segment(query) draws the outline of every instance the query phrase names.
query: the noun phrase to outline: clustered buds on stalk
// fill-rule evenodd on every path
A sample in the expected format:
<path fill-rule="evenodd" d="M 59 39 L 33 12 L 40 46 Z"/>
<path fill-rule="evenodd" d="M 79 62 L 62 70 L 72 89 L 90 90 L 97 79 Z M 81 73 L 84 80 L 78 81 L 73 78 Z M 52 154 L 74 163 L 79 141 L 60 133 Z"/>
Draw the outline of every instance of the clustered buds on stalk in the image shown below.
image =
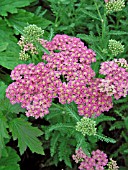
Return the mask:
<path fill-rule="evenodd" d="M 118 41 L 111 39 L 110 41 L 109 39 L 109 44 L 108 45 L 109 49 L 114 57 L 115 56 L 116 56 L 124 51 L 124 45 L 123 45 Z"/>
<path fill-rule="evenodd" d="M 125 1 L 123 0 L 104 0 L 106 4 L 105 5 L 107 13 L 117 12 L 122 10 L 123 7 L 124 9 L 125 5 Z"/>
<path fill-rule="evenodd" d="M 27 61 L 25 60 L 28 60 L 30 57 L 30 55 L 38 54 L 38 52 L 36 44 L 39 43 L 40 39 L 41 38 L 42 38 L 44 31 L 45 30 L 43 30 L 39 27 L 37 27 L 37 26 L 33 24 L 34 25 L 30 25 L 24 28 L 23 33 L 23 34 L 20 39 L 18 43 L 18 44 L 21 48 L 20 56 L 19 59 Z"/>
<path fill-rule="evenodd" d="M 37 26 L 33 24 L 34 25 L 30 25 L 24 28 L 23 33 L 23 35 L 26 41 L 30 42 L 34 42 L 38 40 L 38 39 L 43 37 L 44 32 L 45 31 L 41 29 L 43 28 Z"/>
<path fill-rule="evenodd" d="M 108 162 L 107 167 L 108 165 L 108 170 L 118 170 L 119 168 L 119 166 L 117 166 L 117 162 L 115 161 L 111 158 L 110 157 L 110 162 Z"/>
<path fill-rule="evenodd" d="M 96 127 L 96 122 L 92 119 L 84 117 L 78 122 L 77 121 L 76 130 L 80 132 L 85 136 L 86 135 L 87 135 L 91 136 L 96 134 L 96 129 L 95 125 Z"/>

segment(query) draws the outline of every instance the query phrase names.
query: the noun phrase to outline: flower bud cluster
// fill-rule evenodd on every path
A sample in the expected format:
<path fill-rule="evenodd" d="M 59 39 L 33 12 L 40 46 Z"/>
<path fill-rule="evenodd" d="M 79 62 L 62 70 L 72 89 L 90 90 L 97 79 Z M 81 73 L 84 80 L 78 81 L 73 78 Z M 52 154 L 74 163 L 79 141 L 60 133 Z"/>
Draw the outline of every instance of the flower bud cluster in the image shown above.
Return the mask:
<path fill-rule="evenodd" d="M 109 39 L 109 44 L 108 45 L 109 49 L 112 53 L 115 57 L 116 56 L 124 51 L 124 45 L 123 45 L 118 41 L 111 39 L 110 41 Z"/>
<path fill-rule="evenodd" d="M 37 26 L 33 24 L 31 25 L 30 25 L 24 28 L 23 33 L 23 35 L 26 41 L 30 42 L 34 42 L 38 40 L 40 37 L 41 39 L 44 33 L 44 29 L 43 31 L 42 28 Z"/>
<path fill-rule="evenodd" d="M 77 131 L 81 132 L 84 136 L 87 135 L 91 136 L 96 134 L 96 129 L 95 125 L 96 127 L 96 122 L 92 119 L 84 117 L 80 120 L 82 121 L 77 122 L 76 129 Z"/>
<path fill-rule="evenodd" d="M 30 55 L 37 54 L 38 54 L 38 51 L 35 45 L 38 41 L 39 44 L 39 39 L 43 36 L 44 30 L 43 30 L 39 27 L 37 27 L 37 26 L 33 24 L 34 25 L 30 25 L 24 28 L 23 33 L 23 37 L 22 35 L 18 43 L 18 44 L 21 48 L 20 56 L 19 59 L 21 60 L 25 60 L 25 61 L 29 59 L 30 57 Z M 29 54 L 27 53 L 28 51 L 29 53 Z"/>
<path fill-rule="evenodd" d="M 126 69 L 128 65 L 126 60 L 124 59 L 118 59 L 120 60 L 115 59 L 114 61 L 110 61 L 104 62 L 101 64 L 101 67 L 99 72 L 104 75 L 106 75 L 105 79 L 101 79 L 101 83 L 99 84 L 99 88 L 101 92 L 106 92 L 107 96 L 114 96 L 117 100 L 123 96 L 123 97 L 127 97 L 126 96 L 128 92 L 128 71 Z"/>
<path fill-rule="evenodd" d="M 115 161 L 111 158 L 110 157 L 110 162 L 108 162 L 107 167 L 108 165 L 108 170 L 118 170 L 120 168 L 117 166 L 117 162 Z"/>
<path fill-rule="evenodd" d="M 125 7 L 125 1 L 123 0 L 105 0 L 106 6 L 105 4 L 107 13 L 117 12 L 123 10 L 121 9 Z"/>
<path fill-rule="evenodd" d="M 80 166 L 78 168 L 81 170 L 104 170 L 104 166 L 106 166 L 108 162 L 107 156 L 103 151 L 97 150 L 92 152 L 92 156 L 90 157 L 89 157 L 85 154 L 81 148 L 77 150 L 76 151 L 76 155 L 72 155 L 73 161 L 74 159 L 76 163 L 80 163 Z"/>

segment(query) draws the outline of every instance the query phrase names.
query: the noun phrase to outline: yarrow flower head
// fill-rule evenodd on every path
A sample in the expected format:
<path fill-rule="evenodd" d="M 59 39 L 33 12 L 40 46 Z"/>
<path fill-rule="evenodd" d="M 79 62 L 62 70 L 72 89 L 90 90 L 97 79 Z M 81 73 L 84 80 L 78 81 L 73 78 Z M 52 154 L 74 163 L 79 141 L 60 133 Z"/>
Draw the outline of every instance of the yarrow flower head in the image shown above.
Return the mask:
<path fill-rule="evenodd" d="M 118 41 L 114 40 L 110 39 L 112 40 L 109 40 L 109 44 L 108 45 L 109 49 L 114 56 L 116 56 L 124 51 L 124 45 L 123 45 Z"/>
<path fill-rule="evenodd" d="M 105 0 L 106 6 L 105 4 L 107 13 L 117 12 L 122 10 L 125 6 L 125 1 L 123 0 Z"/>
<path fill-rule="evenodd" d="M 106 166 L 108 162 L 107 156 L 103 151 L 97 150 L 92 152 L 92 156 L 90 157 L 85 154 L 81 148 L 77 150 L 76 151 L 76 155 L 72 155 L 73 161 L 74 159 L 76 163 L 80 163 L 80 166 L 78 168 L 81 170 L 104 170 L 104 166 Z"/>
<path fill-rule="evenodd" d="M 99 91 L 98 90 L 98 85 L 100 81 L 99 79 L 92 78 L 95 76 L 95 72 L 93 71 L 91 67 L 91 63 L 96 61 L 95 54 L 91 49 L 87 49 L 87 47 L 83 45 L 85 44 L 78 38 L 72 37 L 70 37 L 66 35 L 56 35 L 52 40 L 51 42 L 46 42 L 42 41 L 42 45 L 47 49 L 50 51 L 50 55 L 44 55 L 43 54 L 42 59 L 47 61 L 50 69 L 54 69 L 60 72 L 66 82 L 66 84 L 62 86 L 64 87 L 59 88 L 59 99 L 60 103 L 65 104 L 66 102 L 69 103 L 73 101 L 78 105 L 78 110 L 79 114 L 87 117 L 91 117 L 93 115 L 99 116 L 103 111 L 108 111 L 111 107 L 112 109 L 112 101 L 111 97 L 106 96 L 106 94 Z"/>
<path fill-rule="evenodd" d="M 108 162 L 107 167 L 108 165 L 108 170 L 118 170 L 120 168 L 117 166 L 117 162 L 115 161 L 111 158 L 110 157 L 110 162 Z"/>
<path fill-rule="evenodd" d="M 101 67 L 99 72 L 104 75 L 106 75 L 105 79 L 101 79 L 101 83 L 99 84 L 99 88 L 101 92 L 106 92 L 107 96 L 114 96 L 117 100 L 123 96 L 124 97 L 126 97 L 128 92 L 128 70 L 127 72 L 128 65 L 126 60 L 124 59 L 116 59 L 113 61 L 102 62 Z"/>
<path fill-rule="evenodd" d="M 59 83 L 62 83 L 59 79 L 59 75 L 58 71 L 50 70 L 46 67 L 44 63 L 40 63 L 36 65 L 32 64 L 27 65 L 25 64 L 18 65 L 11 73 L 11 79 L 16 81 L 11 84 L 10 84 L 6 90 L 6 94 L 7 98 L 9 98 L 12 104 L 18 103 L 22 103 L 21 104 L 22 107 L 27 109 L 26 115 L 28 116 L 32 116 L 36 118 L 41 117 L 45 116 L 44 115 L 49 113 L 48 108 L 50 107 L 52 102 L 52 98 L 56 98 L 57 96 L 57 88 Z"/>
<path fill-rule="evenodd" d="M 77 131 L 81 132 L 84 136 L 87 135 L 92 136 L 90 135 L 95 135 L 96 133 L 96 129 L 95 125 L 96 127 L 96 122 L 93 120 L 89 118 L 84 117 L 80 120 L 82 121 L 77 122 L 76 129 Z"/>
<path fill-rule="evenodd" d="M 40 43 L 51 53 L 49 54 L 45 53 L 42 57 L 43 60 L 47 61 L 47 64 L 41 63 L 37 65 L 32 64 L 28 65 L 19 65 L 11 72 L 11 78 L 16 81 L 9 86 L 6 91 L 6 95 L 12 103 L 22 103 L 22 107 L 25 107 L 28 111 L 26 116 L 35 116 L 36 118 L 41 117 L 48 113 L 48 108 L 51 106 L 52 98 L 58 98 L 60 103 L 63 104 L 70 103 L 74 101 L 78 107 L 78 114 L 86 117 L 99 116 L 102 112 L 107 111 L 113 107 L 112 98 L 105 93 L 107 92 L 101 92 L 99 88 L 99 83 L 101 83 L 100 78 L 94 78 L 95 74 L 91 67 L 91 63 L 96 61 L 95 54 L 92 50 L 87 48 L 84 44 L 79 38 L 71 37 L 67 35 L 57 35 L 49 42 L 40 38 Z M 28 46 L 25 46 L 27 51 Z"/>

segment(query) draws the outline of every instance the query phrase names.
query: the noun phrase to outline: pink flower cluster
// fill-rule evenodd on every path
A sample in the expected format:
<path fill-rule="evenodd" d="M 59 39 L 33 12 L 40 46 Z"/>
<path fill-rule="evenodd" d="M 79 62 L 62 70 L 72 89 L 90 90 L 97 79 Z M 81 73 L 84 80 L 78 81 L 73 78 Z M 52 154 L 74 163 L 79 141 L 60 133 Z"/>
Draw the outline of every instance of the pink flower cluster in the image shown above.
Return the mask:
<path fill-rule="evenodd" d="M 114 61 L 110 61 L 104 62 L 101 64 L 100 73 L 104 75 L 106 75 L 105 79 L 101 79 L 101 83 L 99 84 L 99 88 L 101 92 L 104 92 L 108 95 L 106 96 L 110 96 L 114 95 L 115 99 L 117 99 L 117 100 L 123 96 L 123 97 L 127 97 L 126 96 L 128 92 L 128 71 L 126 69 L 128 66 L 127 61 L 124 59 L 118 59 L 120 60 L 115 59 Z"/>
<path fill-rule="evenodd" d="M 49 112 L 48 109 L 51 105 L 52 101 L 52 98 L 58 98 L 61 104 L 70 103 L 74 101 L 78 106 L 78 114 L 88 117 L 92 117 L 92 115 L 99 116 L 102 112 L 107 111 L 112 107 L 112 98 L 106 95 L 106 92 L 101 92 L 99 89 L 100 78 L 94 78 L 95 74 L 91 67 L 91 62 L 96 62 L 95 54 L 92 50 L 87 48 L 84 44 L 79 38 L 71 37 L 64 35 L 57 35 L 49 42 L 44 40 L 40 40 L 43 46 L 50 51 L 50 55 L 46 54 L 42 55 L 42 59 L 47 61 L 47 64 L 41 63 L 37 65 L 32 64 L 26 65 L 19 65 L 13 70 L 11 74 L 11 78 L 15 81 L 8 87 L 6 91 L 6 95 L 12 103 L 22 103 L 22 107 L 26 108 L 29 111 L 25 113 L 27 116 L 42 117 Z"/>
<path fill-rule="evenodd" d="M 90 157 L 89 157 L 85 154 L 81 148 L 76 151 L 76 155 L 73 155 L 72 157 L 74 161 L 75 159 L 76 164 L 77 163 L 81 162 L 80 163 L 79 169 L 82 170 L 104 170 L 104 166 L 106 166 L 108 162 L 107 156 L 103 151 L 97 150 L 92 152 L 92 156 Z"/>
<path fill-rule="evenodd" d="M 42 41 L 42 45 L 50 51 L 50 55 L 46 54 L 42 56 L 42 59 L 47 61 L 48 62 L 47 66 L 51 69 L 54 69 L 60 72 L 66 82 L 66 83 L 63 84 L 58 93 L 60 103 L 65 104 L 66 102 L 69 103 L 73 101 L 78 105 L 78 111 L 80 115 L 84 115 L 85 116 L 90 117 L 94 114 L 97 116 L 101 114 L 102 112 L 107 111 L 111 108 L 112 108 L 112 99 L 104 93 L 101 93 L 98 88 L 99 83 L 100 83 L 99 79 L 94 78 L 95 74 L 95 73 L 92 69 L 90 64 L 96 61 L 95 54 L 91 49 L 87 49 L 87 47 L 83 45 L 85 44 L 78 38 L 72 37 L 70 37 L 66 35 L 56 35 L 52 40 L 51 42 L 47 42 L 43 40 Z"/>
<path fill-rule="evenodd" d="M 24 64 L 18 65 L 11 73 L 11 79 L 16 81 L 11 84 L 10 84 L 6 90 L 6 94 L 7 98 L 9 98 L 12 104 L 18 103 L 22 103 L 22 107 L 27 109 L 26 115 L 29 116 L 33 116 L 36 118 L 41 117 L 45 116 L 44 115 L 49 113 L 48 109 L 51 105 L 52 99 L 53 98 L 57 97 L 57 89 L 61 80 L 58 78 L 60 77 L 58 71 L 51 70 L 46 67 L 44 63 L 40 63 L 37 65 L 30 64 L 28 65 Z"/>

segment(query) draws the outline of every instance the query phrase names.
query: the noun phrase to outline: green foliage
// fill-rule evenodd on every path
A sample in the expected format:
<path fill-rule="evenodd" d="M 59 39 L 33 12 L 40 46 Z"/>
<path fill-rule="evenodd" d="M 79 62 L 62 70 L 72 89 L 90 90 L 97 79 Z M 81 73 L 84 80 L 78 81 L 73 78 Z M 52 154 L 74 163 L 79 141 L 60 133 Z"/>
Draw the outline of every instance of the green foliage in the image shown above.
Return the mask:
<path fill-rule="evenodd" d="M 20 166 L 17 164 L 20 160 L 20 158 L 17 154 L 15 150 L 9 147 L 6 147 L 6 150 L 3 150 L 3 152 L 6 152 L 6 155 L 2 154 L 3 155 L 1 159 L 0 160 L 0 170 L 8 170 L 6 169 L 11 170 L 20 170 Z"/>
<path fill-rule="evenodd" d="M 5 83 L 1 81 L 0 82 L 0 101 L 3 97 L 4 99 L 5 93 L 5 91 L 7 87 L 7 85 L 5 85 Z"/>
<path fill-rule="evenodd" d="M 69 159 L 74 152 L 74 150 L 79 148 L 81 147 L 86 154 L 89 155 L 93 149 L 96 149 L 96 143 L 99 140 L 111 143 L 117 142 L 113 139 L 102 134 L 103 130 L 101 125 L 99 130 L 97 131 L 95 135 L 90 136 L 88 135 L 84 136 L 82 133 L 77 131 L 76 128 L 76 123 L 83 119 L 78 115 L 77 106 L 73 101 L 72 103 L 63 105 L 53 103 L 53 105 L 49 108 L 50 114 L 46 115 L 45 119 L 49 121 L 50 125 L 45 127 L 46 126 L 42 126 L 42 128 L 45 132 L 45 139 L 50 141 L 50 152 L 54 162 L 58 163 L 58 162 L 63 160 L 68 167 L 71 167 L 71 159 Z M 104 121 L 114 121 L 115 119 L 114 117 L 106 116 L 102 115 L 98 117 L 100 118 L 96 118 L 96 124 L 102 123 Z"/>
<path fill-rule="evenodd" d="M 38 16 L 34 15 L 34 13 L 28 12 L 26 10 L 20 9 L 19 8 L 18 13 L 15 14 L 7 20 L 8 25 L 14 28 L 16 34 L 19 34 L 24 28 L 25 27 L 29 25 L 30 24 L 34 24 L 42 28 L 43 29 L 44 29 L 50 25 L 51 23 L 52 22 L 44 18 L 42 18 Z M 19 29 L 19 33 L 18 31 Z"/>
<path fill-rule="evenodd" d="M 2 82 L 0 82 L 0 93 L 1 91 L 0 98 L 0 144 L 0 156 L 2 156 L 2 158 L 0 160 L 0 169 L 3 170 L 7 168 L 10 170 L 20 170 L 20 168 L 18 164 L 16 163 L 20 160 L 19 157 L 13 149 L 6 146 L 6 144 L 10 141 L 11 137 L 11 134 L 8 132 L 12 132 L 12 136 L 14 140 L 18 139 L 18 145 L 20 150 L 20 154 L 23 154 L 27 147 L 29 147 L 32 152 L 35 152 L 39 154 L 44 154 L 42 143 L 37 137 L 41 136 L 44 133 L 36 127 L 33 127 L 22 115 L 22 118 L 18 118 L 17 119 L 16 114 L 23 112 L 25 112 L 25 109 L 21 108 L 22 107 L 18 104 L 12 105 L 8 99 L 6 98 L 5 97 L 5 90 L 7 86 Z"/>
<path fill-rule="evenodd" d="M 2 115 L 0 115 L 0 130 L 1 128 L 0 133 L 0 155 L 1 157 L 2 150 L 5 146 L 4 138 L 9 138 L 8 131 L 7 130 L 8 126 L 6 117 L 5 117 Z"/>
<path fill-rule="evenodd" d="M 7 115 L 11 113 L 13 114 L 14 113 L 18 114 L 20 112 L 25 112 L 25 109 L 21 108 L 20 104 L 16 104 L 12 105 L 9 100 L 10 99 L 5 98 L 3 99 L 1 99 L 0 102 L 0 112 L 2 112 Z"/>
<path fill-rule="evenodd" d="M 46 122 L 42 124 L 33 124 L 28 121 L 34 122 L 32 117 L 29 119 L 24 116 L 25 109 L 21 108 L 20 104 L 12 105 L 9 100 L 5 96 L 6 87 L 12 82 L 9 76 L 11 69 L 12 71 L 16 65 L 25 63 L 19 59 L 20 48 L 17 44 L 20 34 L 23 34 L 23 29 L 30 24 L 34 24 L 40 27 L 44 30 L 44 39 L 51 40 L 57 34 L 67 34 L 71 36 L 79 37 L 90 48 L 95 50 L 97 62 L 92 64 L 92 68 L 96 73 L 96 77 L 103 77 L 99 73 L 100 64 L 104 61 L 112 60 L 114 56 L 110 50 L 108 45 L 110 39 L 120 41 L 124 46 L 124 52 L 115 56 L 117 58 L 123 58 L 128 59 L 128 3 L 126 2 L 122 11 L 116 12 L 110 14 L 106 13 L 106 10 L 104 1 L 98 0 L 91 1 L 85 0 L 71 0 L 73 1 L 65 0 L 50 0 L 46 1 L 26 0 L 19 1 L 15 0 L 1 0 L 0 5 L 0 83 L 0 157 L 0 170 L 20 170 L 18 163 L 20 159 L 15 150 L 7 146 L 10 140 L 18 140 L 18 146 L 21 154 L 23 154 L 28 146 L 33 153 L 44 154 L 43 147 L 50 149 L 51 159 L 47 160 L 51 162 L 48 164 L 53 164 L 57 165 L 60 161 L 64 161 L 66 165 L 72 169 L 72 160 L 71 155 L 74 154 L 75 150 L 81 147 L 84 152 L 89 156 L 92 150 L 100 147 L 98 141 L 100 140 L 106 142 L 111 146 L 116 142 L 115 147 L 116 149 L 112 152 L 111 156 L 115 158 L 118 162 L 124 162 L 125 166 L 119 169 L 128 169 L 128 117 L 127 113 L 128 109 L 128 97 L 117 100 L 113 99 L 114 107 L 110 112 L 101 115 L 95 119 L 96 123 L 97 131 L 96 135 L 90 136 L 83 136 L 80 132 L 76 131 L 76 124 L 81 120 L 81 116 L 78 115 L 77 105 L 74 103 L 62 105 L 53 103 L 51 107 L 49 108 L 50 114 L 46 115 L 45 118 Z M 41 52 L 49 53 L 46 48 L 41 48 Z M 44 131 L 44 133 L 36 127 L 41 126 Z M 110 154 L 108 150 L 104 150 Z"/>
<path fill-rule="evenodd" d="M 8 0 L 10 1 L 6 0 L 1 0 L 0 9 L 0 15 L 4 16 L 8 16 L 7 15 L 8 12 L 14 14 L 12 13 L 17 13 L 18 8 L 24 7 L 30 5 L 30 3 L 36 1 L 34 0 L 24 0 L 20 1 L 14 0 Z"/>
<path fill-rule="evenodd" d="M 120 99 L 117 101 L 118 100 L 114 100 L 114 104 L 115 102 L 116 104 L 114 108 L 114 111 L 116 115 L 117 115 L 119 120 L 115 122 L 115 123 L 111 125 L 109 130 L 111 131 L 115 130 L 118 131 L 116 130 L 120 131 L 118 133 L 120 132 L 120 137 L 118 139 L 117 143 L 120 143 L 120 141 L 125 141 L 119 145 L 118 149 L 110 156 L 115 157 L 116 157 L 119 162 L 120 160 L 120 159 L 124 158 L 125 164 L 127 168 L 128 166 L 128 161 L 127 163 L 128 158 L 128 154 L 127 150 L 128 146 L 128 134 L 127 136 L 128 128 L 128 117 L 127 113 L 128 105 L 128 96 L 125 98 Z M 120 154 L 123 156 L 118 156 Z"/>
<path fill-rule="evenodd" d="M 9 124 L 9 128 L 12 133 L 12 136 L 14 140 L 18 139 L 18 146 L 20 150 L 20 154 L 23 154 L 27 147 L 28 146 L 32 152 L 35 152 L 39 154 L 44 154 L 44 153 L 43 149 L 42 144 L 37 137 L 42 135 L 42 131 L 40 130 L 36 127 L 32 127 L 30 123 L 21 118 L 14 118 L 16 119 L 11 120 Z"/>

